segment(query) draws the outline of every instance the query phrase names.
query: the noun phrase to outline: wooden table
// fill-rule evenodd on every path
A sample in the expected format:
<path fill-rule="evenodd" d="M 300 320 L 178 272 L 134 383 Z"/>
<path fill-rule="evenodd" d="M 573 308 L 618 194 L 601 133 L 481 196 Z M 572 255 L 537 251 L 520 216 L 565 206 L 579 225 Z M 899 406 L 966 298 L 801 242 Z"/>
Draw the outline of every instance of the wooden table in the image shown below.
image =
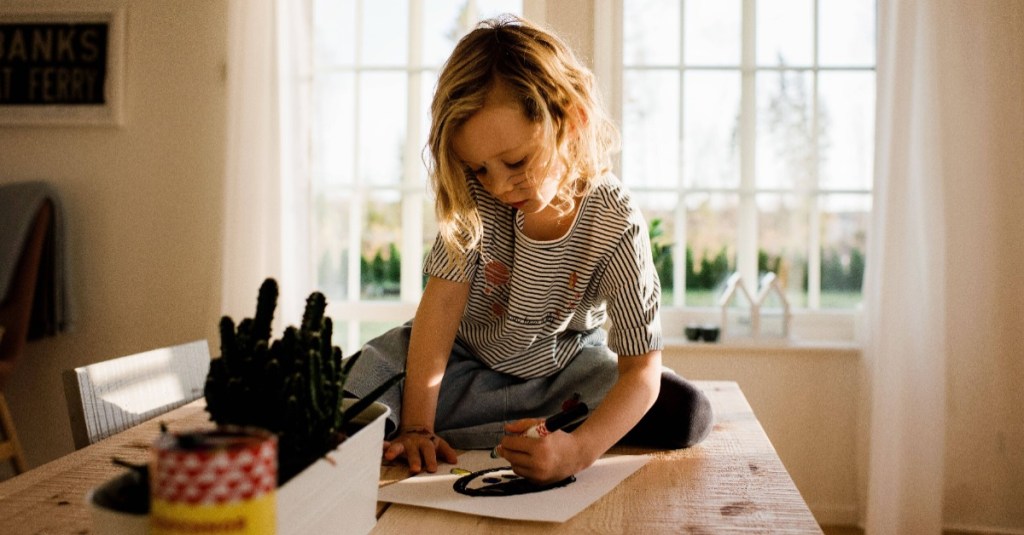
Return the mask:
<path fill-rule="evenodd" d="M 717 418 L 714 430 L 705 442 L 688 450 L 662 451 L 616 448 L 614 453 L 650 453 L 653 459 L 614 490 L 564 524 L 507 521 L 395 504 L 379 504 L 375 534 L 404 533 L 444 533 L 448 535 L 489 532 L 550 533 L 822 533 L 736 383 L 730 382 L 698 382 L 710 398 Z M 124 471 L 109 462 L 116 457 L 133 462 L 145 462 L 149 445 L 157 435 L 160 420 L 167 423 L 173 431 L 210 425 L 200 400 L 9 480 L 0 483 L 0 532 L 7 534 L 88 534 L 91 523 L 83 497 L 88 489 Z M 381 486 L 407 477 L 403 466 L 382 466 Z"/>

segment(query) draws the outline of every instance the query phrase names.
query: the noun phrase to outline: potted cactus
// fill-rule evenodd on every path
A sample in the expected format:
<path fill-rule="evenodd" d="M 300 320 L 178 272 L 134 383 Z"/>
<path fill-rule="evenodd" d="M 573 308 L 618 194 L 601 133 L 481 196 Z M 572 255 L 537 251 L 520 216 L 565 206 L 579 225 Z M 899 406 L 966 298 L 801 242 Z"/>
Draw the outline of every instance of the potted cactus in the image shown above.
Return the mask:
<path fill-rule="evenodd" d="M 268 278 L 260 287 L 255 316 L 243 320 L 236 326 L 230 317 L 224 316 L 220 321 L 221 358 L 212 360 L 205 388 L 208 413 L 216 424 L 260 427 L 279 435 L 279 486 L 284 484 L 315 461 L 338 446 L 352 428 L 348 425 L 381 394 L 402 378 L 403 373 L 393 377 L 360 401 L 349 405 L 342 404 L 344 382 L 356 358 L 343 360 L 341 349 L 332 344 L 333 324 L 331 318 L 325 316 L 326 299 L 322 293 L 314 292 L 308 297 L 300 328 L 289 326 L 280 339 L 271 341 L 271 324 L 278 297 L 277 282 Z"/>
<path fill-rule="evenodd" d="M 376 501 L 385 421 L 390 409 L 374 400 L 404 376 L 401 372 L 358 401 L 343 398 L 344 382 L 357 356 L 343 361 L 341 349 L 332 343 L 333 321 L 325 316 L 326 298 L 317 291 L 308 297 L 301 327 L 287 327 L 280 339 L 271 340 L 271 325 L 278 298 L 277 282 L 268 278 L 260 287 L 255 316 L 236 323 L 227 315 L 220 322 L 221 356 L 212 360 L 205 386 L 207 410 L 217 426 L 259 427 L 278 435 L 277 534 L 282 535 L 317 533 L 368 533 L 376 523 Z M 129 465 L 115 459 L 133 470 L 89 492 L 94 533 L 141 534 L 148 532 L 149 505 L 148 466 Z"/>
<path fill-rule="evenodd" d="M 244 319 L 236 325 L 227 315 L 220 321 L 221 357 L 212 360 L 205 387 L 207 410 L 218 425 L 252 426 L 268 430 L 278 435 L 278 533 L 316 533 L 369 531 L 375 523 L 376 494 L 385 421 L 389 408 L 374 401 L 405 375 L 397 374 L 361 400 L 343 400 L 343 384 L 357 356 L 343 361 L 341 349 L 332 343 L 333 323 L 325 314 L 326 300 L 320 291 L 309 295 L 300 327 L 288 326 L 280 339 L 271 340 L 271 325 L 278 295 L 277 281 L 268 278 L 260 287 L 255 317 Z"/>

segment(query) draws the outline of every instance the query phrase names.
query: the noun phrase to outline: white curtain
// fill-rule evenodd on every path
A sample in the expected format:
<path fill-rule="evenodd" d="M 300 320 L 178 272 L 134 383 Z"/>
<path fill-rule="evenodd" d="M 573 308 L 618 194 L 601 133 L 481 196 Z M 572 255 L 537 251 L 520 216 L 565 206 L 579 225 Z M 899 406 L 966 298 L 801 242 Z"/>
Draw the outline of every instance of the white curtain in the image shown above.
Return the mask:
<path fill-rule="evenodd" d="M 281 292 L 276 322 L 298 323 L 305 297 L 313 286 L 309 273 L 308 172 L 309 48 L 309 2 L 286 0 L 230 0 L 228 17 L 227 144 L 225 199 L 222 311 L 237 320 L 253 315 L 258 287 L 267 276 L 277 279 Z"/>
<path fill-rule="evenodd" d="M 940 534 L 943 528 L 1017 530 L 1024 526 L 1024 513 L 1019 500 L 1024 482 L 1019 450 L 1024 428 L 1019 412 L 1024 371 L 1020 357 L 1021 302 L 1024 293 L 1019 273 L 1024 257 L 1020 204 L 1024 178 L 1024 26 L 1024 3 L 1017 0 L 880 0 L 875 198 L 865 287 L 866 337 L 864 348 L 871 375 L 871 408 L 865 530 L 870 534 Z"/>
<path fill-rule="evenodd" d="M 939 132 L 943 119 L 937 92 L 939 75 L 935 41 L 935 4 L 930 0 L 883 0 L 878 3 L 879 35 L 878 41 L 875 193 L 865 286 L 866 332 L 865 354 L 871 367 L 872 399 L 866 528 L 869 533 L 940 533 L 941 526 L 945 430 L 945 262 L 943 160 Z"/>

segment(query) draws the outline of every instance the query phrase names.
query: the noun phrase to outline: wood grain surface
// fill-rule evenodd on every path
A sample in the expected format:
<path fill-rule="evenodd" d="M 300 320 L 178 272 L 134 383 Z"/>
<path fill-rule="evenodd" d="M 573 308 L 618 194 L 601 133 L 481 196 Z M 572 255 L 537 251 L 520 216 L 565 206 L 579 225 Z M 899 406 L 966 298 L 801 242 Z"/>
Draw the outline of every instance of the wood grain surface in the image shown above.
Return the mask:
<path fill-rule="evenodd" d="M 646 453 L 654 459 L 598 501 L 567 522 L 560 524 L 501 520 L 403 505 L 378 504 L 378 524 L 372 533 L 443 533 L 450 535 L 487 532 L 526 533 L 822 533 L 736 383 L 730 382 L 697 382 L 711 399 L 716 421 L 712 434 L 700 445 L 686 450 L 660 451 L 616 447 L 612 453 Z M 87 490 L 124 471 L 110 462 L 115 457 L 131 462 L 147 462 L 149 446 L 158 435 L 160 421 L 166 422 L 172 431 L 211 427 L 201 399 L 147 422 L 6 481 L 0 484 L 0 532 L 11 535 L 46 534 L 90 534 L 91 523 L 85 497 Z M 386 465 L 381 467 L 381 486 L 408 476 L 404 465 Z"/>
<path fill-rule="evenodd" d="M 737 384 L 733 382 L 696 382 L 710 397 L 716 421 L 710 437 L 691 449 L 667 451 L 616 447 L 612 453 L 645 453 L 653 456 L 651 461 L 595 503 L 565 523 L 525 522 L 488 518 L 398 504 L 387 506 L 373 533 L 444 533 L 448 535 L 487 533 L 576 533 L 580 534 L 665 533 L 719 534 L 724 533 L 823 533 L 781 462 Z M 382 485 L 404 477 L 383 467 Z"/>

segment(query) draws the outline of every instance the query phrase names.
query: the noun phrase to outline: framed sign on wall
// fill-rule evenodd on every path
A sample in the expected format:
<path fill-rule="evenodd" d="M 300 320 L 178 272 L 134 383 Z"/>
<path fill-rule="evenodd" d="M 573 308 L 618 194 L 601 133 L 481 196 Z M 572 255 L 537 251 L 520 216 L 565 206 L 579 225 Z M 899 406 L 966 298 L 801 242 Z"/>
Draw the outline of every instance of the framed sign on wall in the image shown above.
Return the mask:
<path fill-rule="evenodd" d="M 123 49 L 125 15 L 123 5 L 109 2 L 91 2 L 87 0 L 61 3 L 45 2 L 0 2 L 0 125 L 120 125 L 122 121 Z"/>

